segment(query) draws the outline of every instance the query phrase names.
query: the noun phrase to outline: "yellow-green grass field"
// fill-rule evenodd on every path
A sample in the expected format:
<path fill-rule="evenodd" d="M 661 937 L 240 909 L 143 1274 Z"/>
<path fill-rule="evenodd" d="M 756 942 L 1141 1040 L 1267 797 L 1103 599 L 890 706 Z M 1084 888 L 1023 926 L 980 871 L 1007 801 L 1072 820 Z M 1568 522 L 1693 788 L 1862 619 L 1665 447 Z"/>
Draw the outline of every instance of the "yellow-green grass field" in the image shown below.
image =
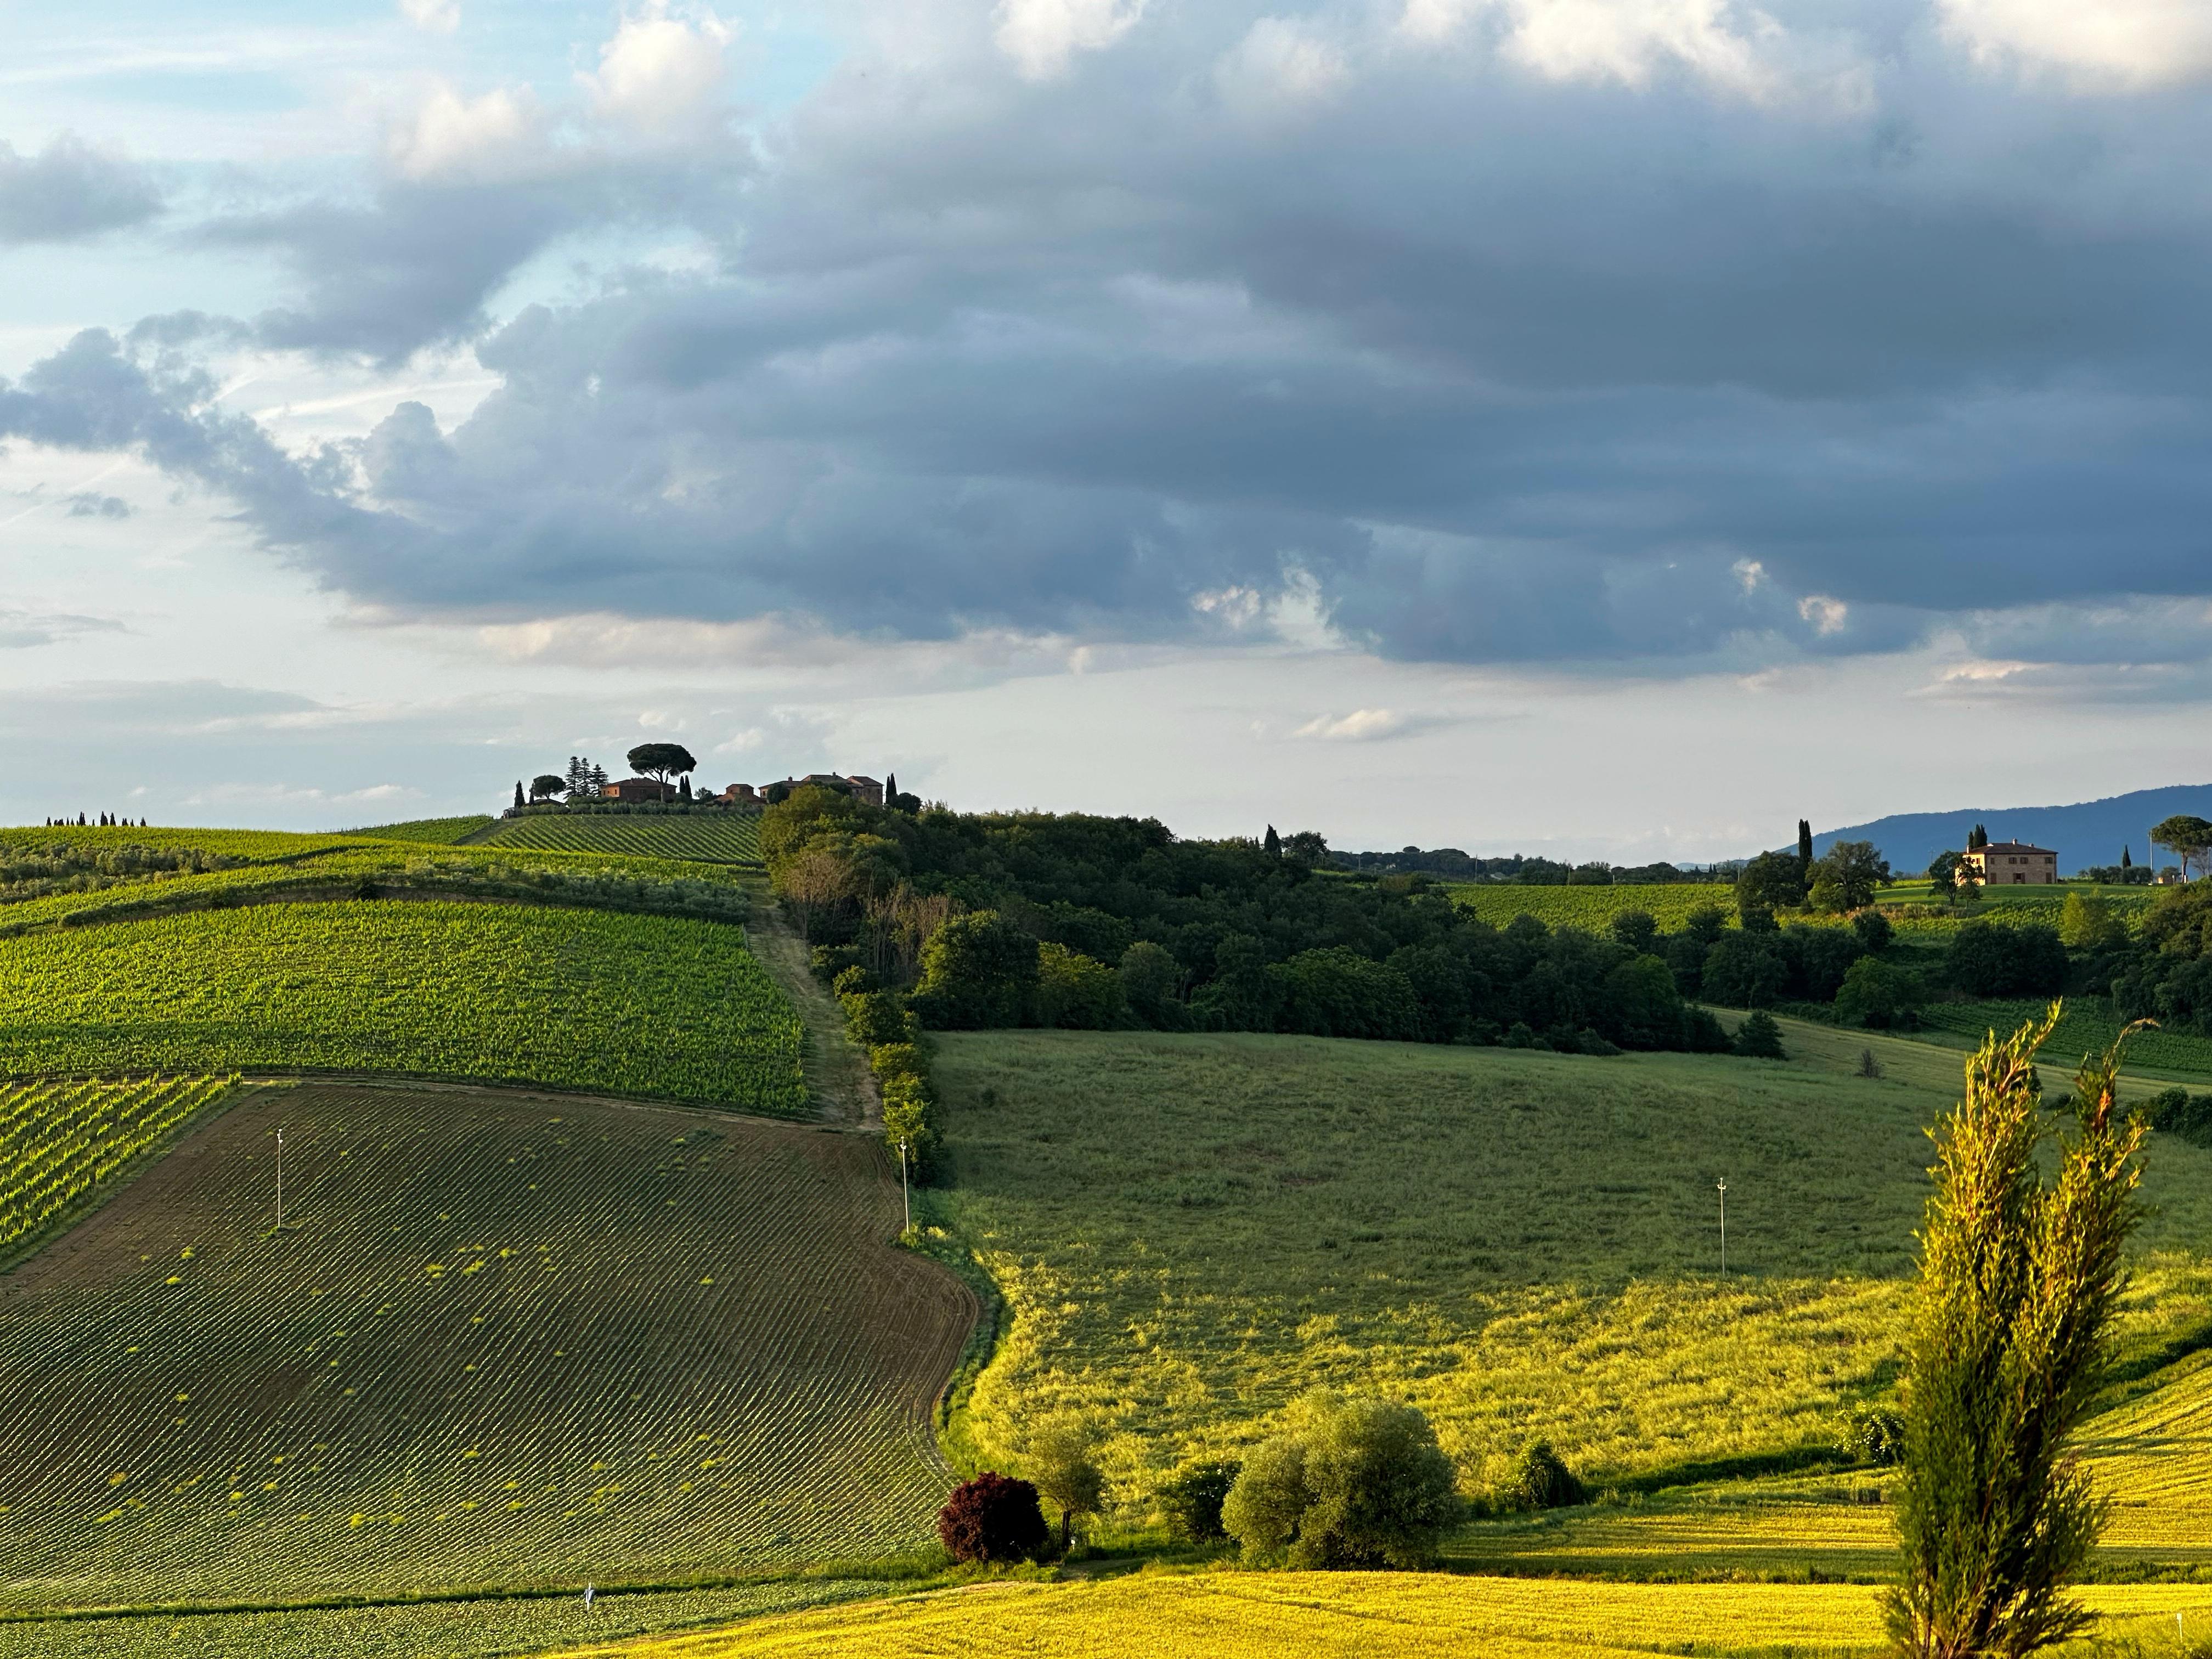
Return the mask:
<path fill-rule="evenodd" d="M 1008 1031 L 939 1039 L 953 1185 L 932 1202 L 1005 1290 L 1012 1323 L 955 1424 L 955 1444 L 978 1460 L 1018 1464 L 1024 1423 L 1063 1409 L 1092 1413 L 1109 1433 L 1106 1464 L 1125 1514 L 1142 1514 L 1162 1475 L 1188 1458 L 1237 1452 L 1299 1390 L 1321 1383 L 1383 1390 L 1422 1406 L 1470 1488 L 1486 1486 L 1529 1437 L 1547 1437 L 1597 1486 L 1645 1488 L 1814 1457 L 1834 1443 L 1840 1410 L 1892 1388 L 1930 1151 L 1923 1132 L 1957 1096 L 1960 1057 L 1930 1046 L 1790 1023 L 1788 1062 L 1668 1054 L 1601 1059 L 1286 1037 Z M 2212 1334 L 2212 1153 L 2159 1138 L 2146 1189 L 2153 1202 L 2124 1341 L 2136 1372 Z M 1719 1278 L 1717 1181 L 1729 1181 L 1729 1277 Z M 1887 1074 L 1852 1074 L 1870 1048 Z"/>
<path fill-rule="evenodd" d="M 739 866 L 758 866 L 758 813 L 732 810 L 669 814 L 594 812 L 534 814 L 495 821 L 489 828 L 471 837 L 476 845 L 619 854 Z"/>
<path fill-rule="evenodd" d="M 898 1194 L 873 1139 L 699 1111 L 453 1088 L 315 1083 L 258 1086 L 0 1281 L 0 1419 L 10 1425 L 0 1471 L 0 1609 L 256 1602 L 562 1585 L 655 1584 L 922 1549 L 948 1482 L 928 1437 L 929 1410 L 970 1326 L 974 1299 L 949 1273 L 888 1243 L 899 1222 Z M 285 1130 L 285 1226 L 274 1231 L 275 1131 Z"/>
<path fill-rule="evenodd" d="M 1293 1653 L 1316 1659 L 1415 1659 L 1442 1654 L 1480 1654 L 1487 1659 L 1619 1659 L 1662 1653 L 1756 1656 L 1873 1656 L 1885 1651 L 1878 1589 L 1852 1585 L 1619 1585 L 1392 1573 L 1213 1573 L 1136 1575 L 1092 1583 L 1004 1583 L 763 1619 L 730 1630 L 582 1650 L 602 1659 L 786 1659 L 867 1653 L 873 1659 L 970 1659 L 970 1656 L 1065 1656 L 1065 1659 L 1149 1659 L 1160 1655 L 1255 1656 Z M 2198 1636 L 2212 1626 L 2212 1585 L 2092 1586 L 2081 1599 L 2102 1617 L 2094 1637 L 2053 1651 L 2085 1656 L 2132 1639 L 2144 1659 L 2174 1653 L 2175 1613 Z"/>
<path fill-rule="evenodd" d="M 787 996 L 759 964 L 737 927 L 669 917 L 506 905 L 360 901 L 195 912 L 0 939 L 0 1073 L 306 1070 L 384 1071 L 696 1100 L 793 1115 L 811 1113 L 801 1075 L 802 1028 Z"/>

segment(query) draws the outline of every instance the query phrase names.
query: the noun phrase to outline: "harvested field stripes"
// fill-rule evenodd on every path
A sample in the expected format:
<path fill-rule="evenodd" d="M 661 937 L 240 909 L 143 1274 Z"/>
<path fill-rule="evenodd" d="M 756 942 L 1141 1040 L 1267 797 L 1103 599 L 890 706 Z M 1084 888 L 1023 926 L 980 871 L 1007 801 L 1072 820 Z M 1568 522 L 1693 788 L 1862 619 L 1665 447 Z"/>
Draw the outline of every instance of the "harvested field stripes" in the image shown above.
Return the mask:
<path fill-rule="evenodd" d="M 882 1243 L 897 1221 L 878 1148 L 860 1139 L 663 1109 L 319 1085 L 263 1091 L 192 1137 L 94 1218 L 0 1285 L 0 1415 L 19 1425 L 0 1490 L 0 1575 L 16 1604 L 174 1601 L 666 1577 L 918 1547 L 947 1480 L 918 1433 L 964 1335 L 973 1304 L 948 1274 Z M 288 1229 L 271 1237 L 269 1134 L 288 1127 Z"/>
<path fill-rule="evenodd" d="M 790 1116 L 811 1111 L 800 1073 L 801 1027 L 788 1000 L 746 948 L 741 929 L 684 919 L 512 906 L 356 902 L 259 907 L 159 917 L 126 926 L 0 939 L 0 1070 L 22 1074 L 144 1066 L 201 1071 L 264 1068 L 386 1071 L 701 1100 Z"/>
<path fill-rule="evenodd" d="M 190 1118 L 222 1097 L 236 1079 L 168 1076 L 123 1081 L 64 1080 L 0 1085 L 0 1256 L 3 1256 L 149 1150 Z"/>
<path fill-rule="evenodd" d="M 1188 1576 L 1139 1575 L 1087 1583 L 1004 1583 L 762 1620 L 731 1630 L 583 1650 L 575 1659 L 743 1659 L 867 1653 L 873 1659 L 944 1659 L 944 1656 L 1054 1655 L 1102 1659 L 1202 1653 L 1226 1659 L 1293 1652 L 1311 1659 L 1424 1659 L 1440 1653 L 1480 1654 L 1493 1659 L 1621 1659 L 1661 1652 L 1770 1656 L 1787 1653 L 1870 1656 L 1885 1651 L 1879 1590 L 1872 1586 L 1755 1584 L 1624 1585 L 1380 1572 L 1262 1574 L 1218 1572 Z M 2195 1621 L 2212 1613 L 2212 1585 L 2091 1586 L 2081 1598 L 2106 1620 L 2100 1635 L 2170 1637 L 2176 1612 Z"/>
<path fill-rule="evenodd" d="M 753 812 L 719 811 L 638 814 L 591 812 L 535 814 L 499 820 L 471 841 L 477 845 L 618 854 L 731 865 L 758 864 L 758 815 Z"/>

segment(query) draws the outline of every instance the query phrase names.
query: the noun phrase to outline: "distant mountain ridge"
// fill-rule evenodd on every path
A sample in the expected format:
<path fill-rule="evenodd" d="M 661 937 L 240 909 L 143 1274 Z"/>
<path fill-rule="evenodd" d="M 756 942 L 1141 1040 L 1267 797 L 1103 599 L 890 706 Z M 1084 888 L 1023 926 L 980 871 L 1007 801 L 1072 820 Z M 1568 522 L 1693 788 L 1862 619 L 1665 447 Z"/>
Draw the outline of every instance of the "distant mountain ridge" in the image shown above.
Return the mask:
<path fill-rule="evenodd" d="M 1941 852 L 1964 848 L 1968 830 L 1978 823 L 1985 826 L 1992 840 L 2024 842 L 2057 852 L 2061 874 L 2069 875 L 2083 866 L 2118 864 L 2125 845 L 2138 865 L 2152 861 L 2148 830 L 2163 818 L 2183 812 L 2212 818 L 2212 784 L 2167 786 L 2075 805 L 1999 808 L 1973 807 L 1948 811 L 1891 815 L 1866 823 L 1815 832 L 1816 856 L 1840 839 L 1872 841 L 1899 874 L 1921 872 Z M 2172 862 L 2171 854 L 2159 854 L 2159 862 Z"/>

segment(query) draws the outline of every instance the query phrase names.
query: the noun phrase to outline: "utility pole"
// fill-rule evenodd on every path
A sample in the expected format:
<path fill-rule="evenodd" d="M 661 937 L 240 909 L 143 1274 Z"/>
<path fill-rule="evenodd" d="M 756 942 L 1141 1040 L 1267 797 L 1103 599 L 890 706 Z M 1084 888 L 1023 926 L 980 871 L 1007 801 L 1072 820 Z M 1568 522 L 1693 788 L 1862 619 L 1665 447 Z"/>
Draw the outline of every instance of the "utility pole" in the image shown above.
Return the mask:
<path fill-rule="evenodd" d="M 1719 1198 L 1721 1276 L 1725 1279 L 1727 1270 L 1726 1255 L 1725 1197 L 1727 1184 L 1723 1177 L 1717 1184 Z"/>
<path fill-rule="evenodd" d="M 276 1230 L 281 1233 L 283 1224 L 283 1130 L 281 1126 L 276 1133 Z"/>
<path fill-rule="evenodd" d="M 908 1233 L 912 1231 L 911 1214 L 908 1174 L 908 1142 L 902 1138 L 899 1143 L 901 1158 L 902 1209 L 904 1215 L 904 1232 Z"/>

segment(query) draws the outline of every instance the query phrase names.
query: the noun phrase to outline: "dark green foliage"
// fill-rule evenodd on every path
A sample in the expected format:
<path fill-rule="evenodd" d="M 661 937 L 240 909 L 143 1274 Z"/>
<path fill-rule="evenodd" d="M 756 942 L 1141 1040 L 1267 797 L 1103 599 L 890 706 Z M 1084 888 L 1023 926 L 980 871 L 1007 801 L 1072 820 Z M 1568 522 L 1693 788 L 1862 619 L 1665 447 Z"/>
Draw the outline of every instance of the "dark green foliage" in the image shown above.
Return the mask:
<path fill-rule="evenodd" d="M 915 1035 L 912 1019 L 896 993 L 878 988 L 841 994 L 841 1001 L 846 1014 L 848 1032 L 854 1042 L 865 1048 L 911 1042 Z"/>
<path fill-rule="evenodd" d="M 2170 1134 L 2212 1151 L 2212 1092 L 2191 1096 L 2186 1090 L 2177 1086 L 2160 1092 L 2143 1103 L 2142 1112 L 2152 1130 Z"/>
<path fill-rule="evenodd" d="M 1926 988 L 1917 975 L 1869 955 L 1853 963 L 1834 999 L 1838 1024 L 1858 1028 L 1887 1029 L 1912 1026 L 1927 999 Z"/>
<path fill-rule="evenodd" d="M 1732 1050 L 1741 1057 L 1780 1060 L 1787 1058 L 1781 1042 L 1780 1028 L 1772 1017 L 1763 1009 L 1754 1009 L 1746 1018 L 1736 1033 Z"/>
<path fill-rule="evenodd" d="M 1933 896 L 1948 902 L 1956 897 L 1960 889 L 1957 875 L 1963 860 L 1958 851 L 1947 851 L 1939 854 L 1927 868 L 1926 874 L 1932 885 Z"/>
<path fill-rule="evenodd" d="M 1610 931 L 1614 939 L 1625 947 L 1639 954 L 1651 953 L 1658 931 L 1657 923 L 1648 912 L 1631 909 L 1616 913 L 1610 924 Z"/>
<path fill-rule="evenodd" d="M 2152 845 L 2170 849 L 2180 860 L 2185 877 L 2192 865 L 2202 873 L 2212 864 L 2212 822 L 2194 815 L 2184 814 L 2169 817 L 2151 828 L 2150 836 Z"/>
<path fill-rule="evenodd" d="M 1708 1009 L 1694 1006 L 1686 1008 L 1684 1018 L 1684 1048 L 1692 1053 L 1717 1054 L 1730 1052 L 1732 1044 L 1729 1035 L 1716 1016 Z"/>
<path fill-rule="evenodd" d="M 1245 1462 L 1222 1507 L 1223 1527 L 1255 1561 L 1281 1561 L 1294 1569 L 1372 1567 L 1415 1568 L 1431 1565 L 1441 1534 L 1462 1515 L 1452 1467 L 1422 1413 L 1409 1405 L 1316 1389 L 1291 1406 L 1281 1430 L 1261 1443 Z"/>
<path fill-rule="evenodd" d="M 1761 933 L 1739 930 L 1726 934 L 1707 950 L 1702 970 L 1702 998 L 1728 1006 L 1759 1007 L 1778 1001 L 1786 994 L 1790 979 L 1788 961 L 1782 950 L 1779 933 Z"/>
<path fill-rule="evenodd" d="M 842 998 L 857 995 L 879 988 L 876 976 L 866 967 L 854 964 L 842 969 L 832 976 L 830 986 L 833 994 Z"/>
<path fill-rule="evenodd" d="M 1973 921 L 1962 926 L 1954 936 L 1946 957 L 1946 974 L 1954 988 L 1969 996 L 1980 998 L 2054 994 L 2063 988 L 2069 967 L 2064 947 L 2056 929 L 2039 923 L 2015 927 L 1993 921 Z"/>
<path fill-rule="evenodd" d="M 2146 1126 L 2117 1109 L 2118 1047 L 2082 1064 L 2073 1102 L 2076 1131 L 2063 1141 L 2052 1183 L 2045 1185 L 2038 1152 L 2047 1136 L 2034 1058 L 2060 1015 L 2055 1003 L 2045 1019 L 2000 1041 L 1993 1032 L 1967 1064 L 1965 1098 L 1942 1124 L 1923 1244 L 1918 1304 L 1907 1353 L 1903 1479 L 1896 1508 L 1905 1578 L 1887 1601 L 1888 1629 L 1899 1652 L 1933 1659 L 2025 1655 L 2080 1632 L 2090 1616 L 2062 1594 L 2088 1559 L 2110 1506 L 2074 1455 L 2073 1439 L 2102 1382 L 2125 1279 L 2122 1252 L 2140 1217 L 2136 1157 Z"/>
<path fill-rule="evenodd" d="M 915 1007 L 929 1025 L 939 1029 L 972 1029 L 1024 1024 L 1032 1018 L 1037 993 L 1039 947 L 1036 939 L 994 911 L 984 910 L 951 917 L 933 934 L 922 954 L 922 973 L 915 996 Z"/>
<path fill-rule="evenodd" d="M 1801 818 L 1798 823 L 1797 854 L 1801 881 L 1809 885 L 1814 860 L 1814 838 L 1808 820 Z"/>
<path fill-rule="evenodd" d="M 1891 880 L 1890 867 L 1869 841 L 1839 841 L 1819 860 L 1811 866 L 1808 900 L 1814 908 L 1833 914 L 1854 912 L 1872 902 L 1877 889 Z"/>
<path fill-rule="evenodd" d="M 1104 963 L 1049 941 L 1038 946 L 1036 961 L 1038 1020 L 1041 1024 L 1065 1029 L 1110 1030 L 1124 1024 L 1127 1006 L 1120 975 Z"/>
<path fill-rule="evenodd" d="M 1187 1467 L 1161 1489 L 1161 1502 L 1172 1533 L 1187 1542 L 1206 1542 L 1227 1537 L 1222 1521 L 1222 1507 L 1243 1466 L 1237 1462 L 1209 1462 Z"/>
<path fill-rule="evenodd" d="M 1174 1030 L 1187 1023 L 1188 1018 L 1178 998 L 1183 971 L 1172 955 L 1158 945 L 1140 940 L 1122 952 L 1118 970 L 1127 1006 L 1136 1018 L 1154 1028 Z"/>
<path fill-rule="evenodd" d="M 2116 1009 L 2123 1018 L 2156 1018 L 2166 1029 L 2212 1036 L 2212 882 L 2201 881 L 2160 894 L 2143 919 L 2141 933 L 2142 954 L 2134 964 L 2115 974 L 2112 982 Z"/>
<path fill-rule="evenodd" d="M 697 761 L 682 744 L 669 743 L 653 743 L 639 745 L 629 751 L 626 759 L 635 773 L 665 783 L 670 775 L 690 773 L 696 769 Z"/>
<path fill-rule="evenodd" d="M 956 1560 L 967 1563 L 1006 1564 L 1042 1558 L 1047 1551 L 1050 1537 L 1036 1488 L 1031 1483 L 987 1470 L 956 1487 L 939 1514 L 939 1539 Z"/>
<path fill-rule="evenodd" d="M 1588 1501 L 1583 1484 L 1547 1440 L 1538 1439 L 1527 1445 L 1516 1459 L 1501 1495 L 1509 1505 L 1522 1510 L 1540 1510 L 1573 1506 Z"/>
<path fill-rule="evenodd" d="M 1266 828 L 1262 846 L 1265 853 L 1268 857 L 1278 858 L 1281 855 L 1282 847 L 1281 841 L 1274 827 L 1270 823 Z"/>
<path fill-rule="evenodd" d="M 1804 876 L 1794 855 L 1765 852 L 1748 861 L 1736 883 L 1736 902 L 1740 917 L 1747 921 L 1755 915 L 1770 915 L 1776 909 L 1794 908 L 1802 903 L 1806 892 Z"/>
<path fill-rule="evenodd" d="M 1869 1467 L 1889 1467 L 1902 1462 L 1905 1450 L 1905 1419 L 1901 1413 L 1889 1407 L 1864 1406 L 1853 1409 L 1844 1419 L 1842 1435 L 1844 1449 L 1856 1463 Z"/>
<path fill-rule="evenodd" d="M 1306 1035 L 1413 1041 L 1422 1036 L 1419 1006 L 1412 984 L 1403 974 L 1341 946 L 1304 951 L 1269 971 L 1283 988 L 1278 1029 Z"/>
<path fill-rule="evenodd" d="M 1866 908 L 1851 917 L 1851 927 L 1863 950 L 1874 955 L 1881 955 L 1889 948 L 1894 935 L 1894 928 L 1889 920 L 1877 910 Z"/>

